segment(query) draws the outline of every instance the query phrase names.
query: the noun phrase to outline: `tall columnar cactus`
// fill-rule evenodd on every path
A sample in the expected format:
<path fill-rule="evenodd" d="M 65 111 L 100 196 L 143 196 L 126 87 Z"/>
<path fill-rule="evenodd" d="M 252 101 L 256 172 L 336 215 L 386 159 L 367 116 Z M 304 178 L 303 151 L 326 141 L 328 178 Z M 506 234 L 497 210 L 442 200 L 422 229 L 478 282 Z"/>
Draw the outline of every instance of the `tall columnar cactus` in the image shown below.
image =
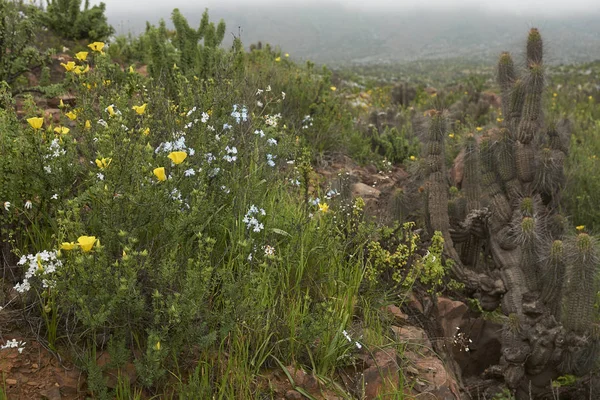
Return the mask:
<path fill-rule="evenodd" d="M 596 242 L 584 232 L 573 238 L 565 237 L 565 219 L 558 213 L 561 188 L 564 184 L 564 162 L 567 150 L 555 125 L 544 126 L 542 103 L 544 85 L 543 44 L 540 32 L 536 28 L 529 30 L 526 66 L 520 77 L 515 71 L 514 63 L 509 53 L 501 53 L 498 68 L 498 82 L 503 98 L 502 103 L 504 118 L 499 127 L 488 130 L 480 139 L 468 138 L 466 142 L 462 193 L 454 197 L 467 199 L 466 217 L 462 222 L 453 217 L 450 232 L 458 255 L 448 252 L 461 267 L 463 276 L 474 277 L 469 271 L 476 268 L 478 259 L 490 254 L 495 267 L 488 270 L 493 274 L 499 270 L 506 291 L 496 299 L 509 322 L 502 335 L 502 365 L 506 385 L 517 391 L 517 398 L 529 398 L 529 393 L 536 394 L 547 382 L 563 373 L 585 374 L 593 364 L 595 351 L 600 348 L 598 336 L 591 335 L 595 312 L 594 306 L 598 287 L 594 276 L 600 260 Z M 444 153 L 440 114 L 436 112 L 433 116 L 427 148 L 430 174 L 428 205 L 432 228 L 444 231 L 450 219 L 440 213 L 447 203 L 446 171 L 440 163 Z M 489 289 L 482 280 L 479 293 Z M 481 221 L 486 227 L 482 230 L 474 221 Z"/>

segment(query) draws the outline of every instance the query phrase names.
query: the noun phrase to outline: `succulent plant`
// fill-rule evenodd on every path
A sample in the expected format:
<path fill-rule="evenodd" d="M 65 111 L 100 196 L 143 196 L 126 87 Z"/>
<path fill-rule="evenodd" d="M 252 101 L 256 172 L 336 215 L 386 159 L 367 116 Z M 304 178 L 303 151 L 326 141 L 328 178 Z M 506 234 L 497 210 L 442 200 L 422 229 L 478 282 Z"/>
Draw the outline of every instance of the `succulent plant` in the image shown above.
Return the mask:
<path fill-rule="evenodd" d="M 585 232 L 572 237 L 565 236 L 566 219 L 558 213 L 561 191 L 564 184 L 564 164 L 566 148 L 555 123 L 544 126 L 542 103 L 544 85 L 543 42 L 539 31 L 533 27 L 528 34 L 526 66 L 521 76 L 517 75 L 511 55 L 505 52 L 500 55 L 498 66 L 498 82 L 502 96 L 502 111 L 505 117 L 498 128 L 489 129 L 480 139 L 472 135 L 465 140 L 464 179 L 461 191 L 449 203 L 444 161 L 444 122 L 442 112 L 433 111 L 427 145 L 427 162 L 429 177 L 428 208 L 431 228 L 442 232 L 452 245 L 446 254 L 454 259 L 458 278 L 466 281 L 466 287 L 474 296 L 486 291 L 486 298 L 497 298 L 487 305 L 491 308 L 499 304 L 508 321 L 501 336 L 502 350 L 501 366 L 506 384 L 517 392 L 517 398 L 529 398 L 529 394 L 542 393 L 549 377 L 553 379 L 564 373 L 585 374 L 590 370 L 600 349 L 599 334 L 592 334 L 596 311 L 594 307 L 598 287 L 595 275 L 600 261 L 599 249 L 595 240 Z M 490 255 L 494 266 L 483 271 L 478 266 Z M 502 285 L 490 285 L 500 275 Z M 449 208 L 453 218 L 447 217 Z"/>

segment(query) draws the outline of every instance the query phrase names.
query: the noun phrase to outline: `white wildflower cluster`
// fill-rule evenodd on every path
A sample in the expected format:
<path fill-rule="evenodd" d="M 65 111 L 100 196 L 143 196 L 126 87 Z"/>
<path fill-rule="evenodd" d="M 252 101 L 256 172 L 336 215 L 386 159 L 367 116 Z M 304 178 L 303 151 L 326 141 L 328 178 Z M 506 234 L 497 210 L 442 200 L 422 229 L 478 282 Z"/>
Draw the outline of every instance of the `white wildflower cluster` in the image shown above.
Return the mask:
<path fill-rule="evenodd" d="M 321 201 L 320 198 L 316 197 L 318 198 L 314 199 L 311 197 L 308 201 L 311 205 L 315 206 L 319 205 Z"/>
<path fill-rule="evenodd" d="M 66 151 L 60 146 L 58 137 L 56 138 L 51 141 L 49 148 L 49 154 L 45 155 L 44 158 L 47 159 L 51 158 L 51 159 L 60 157 L 61 156 L 66 154 Z"/>
<path fill-rule="evenodd" d="M 352 343 L 352 340 L 353 341 L 351 337 L 347 332 L 346 330 L 342 330 L 344 331 L 342 332 L 344 336 L 348 342 Z M 359 349 L 363 348 L 362 347 L 362 345 L 357 341 L 355 341 L 355 346 Z"/>
<path fill-rule="evenodd" d="M 97 122 L 97 123 L 106 128 L 108 127 L 108 126 L 107 122 L 103 119 L 99 119 Z"/>
<path fill-rule="evenodd" d="M 197 173 L 196 172 L 193 168 L 191 168 L 184 171 L 184 176 L 188 177 L 193 176 Z"/>
<path fill-rule="evenodd" d="M 265 135 L 265 134 L 263 130 L 258 130 L 258 129 L 254 131 L 254 134 L 260 136 L 262 139 Z"/>
<path fill-rule="evenodd" d="M 35 276 L 41 279 L 42 285 L 45 288 L 53 286 L 52 274 L 56 271 L 57 268 L 62 266 L 62 262 L 57 259 L 57 252 L 45 250 L 36 254 L 23 255 L 19 260 L 18 265 L 28 265 L 23 282 L 14 286 L 15 290 L 20 293 L 25 293 L 31 289 L 30 279 Z"/>
<path fill-rule="evenodd" d="M 302 129 L 306 129 L 312 126 L 313 126 L 313 118 L 309 115 L 305 115 L 302 121 Z"/>
<path fill-rule="evenodd" d="M 275 252 L 275 248 L 269 245 L 266 245 L 262 248 L 264 248 L 264 252 L 265 256 L 274 256 Z"/>
<path fill-rule="evenodd" d="M 15 339 L 11 339 L 13 340 L 7 340 L 5 344 L 1 346 L 0 345 L 0 350 L 8 349 L 12 348 L 16 348 L 20 354 L 22 353 L 25 347 L 26 342 L 22 341 L 18 341 Z"/>
<path fill-rule="evenodd" d="M 292 184 L 294 186 L 300 186 L 301 184 L 301 183 L 298 179 L 290 178 L 289 180 L 290 184 Z"/>
<path fill-rule="evenodd" d="M 267 164 L 268 165 L 271 167 L 275 167 L 275 161 L 276 156 L 271 154 L 266 154 Z"/>
<path fill-rule="evenodd" d="M 261 216 L 265 216 L 266 214 L 265 210 L 261 208 L 257 208 L 255 205 L 251 205 L 244 218 L 243 217 L 243 221 L 246 225 L 247 229 L 251 229 L 255 232 L 261 232 L 264 228 L 263 223 L 260 223 L 257 217 Z"/>
<path fill-rule="evenodd" d="M 34 204 L 30 201 L 32 200 L 27 200 L 24 205 L 25 209 L 32 209 L 33 205 Z"/>
<path fill-rule="evenodd" d="M 180 136 L 177 140 L 170 142 L 164 142 L 160 143 L 158 147 L 154 150 L 157 155 L 159 152 L 168 153 L 175 151 L 185 151 L 189 156 L 193 156 L 195 153 L 195 149 L 187 147 L 184 136 Z"/>
<path fill-rule="evenodd" d="M 335 197 L 339 196 L 339 192 L 335 189 L 330 189 L 326 194 L 326 199 L 330 200 Z"/>
<path fill-rule="evenodd" d="M 235 104 L 233 106 L 233 110 L 231 114 L 231 116 L 235 118 L 237 124 L 241 123 L 239 122 L 241 121 L 246 122 L 248 118 L 248 111 L 246 107 L 247 106 L 242 105 L 240 109 L 238 110 L 239 105 Z"/>
<path fill-rule="evenodd" d="M 270 146 L 277 146 L 278 143 L 276 139 L 272 138 L 268 138 L 270 139 L 267 139 L 267 144 Z"/>
<path fill-rule="evenodd" d="M 228 146 L 227 145 L 225 149 L 226 153 L 223 157 L 223 161 L 224 160 L 230 163 L 235 162 L 237 159 L 237 155 L 238 151 L 236 147 L 234 146 L 230 147 Z"/>
<path fill-rule="evenodd" d="M 224 131 L 227 130 L 231 129 L 232 127 L 233 126 L 227 123 L 226 123 L 224 124 L 223 125 L 223 129 Z"/>
<path fill-rule="evenodd" d="M 268 126 L 277 127 L 278 123 L 281 118 L 282 117 L 280 113 L 273 115 L 266 115 L 265 118 L 265 122 Z"/>
<path fill-rule="evenodd" d="M 470 351 L 470 347 L 469 347 L 472 342 L 472 340 L 468 337 L 466 333 L 461 331 L 460 327 L 457 327 L 453 342 L 459 349 L 459 351 L 463 351 L 468 352 Z"/>
<path fill-rule="evenodd" d="M 184 129 L 188 129 L 199 122 L 199 121 L 203 123 L 204 125 L 209 119 L 209 114 L 205 112 L 202 112 L 201 117 L 202 118 L 195 118 L 184 126 Z M 186 115 L 188 118 L 194 113 L 197 111 L 197 107 L 195 106 L 187 112 Z"/>

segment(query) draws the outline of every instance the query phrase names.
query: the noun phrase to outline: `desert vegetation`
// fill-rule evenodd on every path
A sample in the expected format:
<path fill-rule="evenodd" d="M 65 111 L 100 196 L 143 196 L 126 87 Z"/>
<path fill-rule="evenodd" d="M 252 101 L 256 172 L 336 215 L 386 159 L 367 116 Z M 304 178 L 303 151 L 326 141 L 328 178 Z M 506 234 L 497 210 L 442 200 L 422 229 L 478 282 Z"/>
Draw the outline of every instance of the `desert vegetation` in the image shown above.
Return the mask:
<path fill-rule="evenodd" d="M 0 245 L 2 268 L 0 284 L 0 398 L 361 399 L 388 398 L 561 399 L 593 398 L 598 391 L 598 243 L 600 180 L 597 164 L 600 106 L 600 63 L 545 67 L 543 30 L 524 31 L 524 61 L 506 52 L 499 54 L 496 68 L 428 64 L 333 70 L 297 61 L 283 50 L 265 43 L 222 45 L 228 27 L 205 12 L 196 27 L 176 8 L 171 15 L 172 30 L 164 20 L 137 36 L 116 36 L 106 20 L 104 5 L 90 7 L 79 0 L 52 0 L 45 8 L 19 1 L 0 1 Z"/>

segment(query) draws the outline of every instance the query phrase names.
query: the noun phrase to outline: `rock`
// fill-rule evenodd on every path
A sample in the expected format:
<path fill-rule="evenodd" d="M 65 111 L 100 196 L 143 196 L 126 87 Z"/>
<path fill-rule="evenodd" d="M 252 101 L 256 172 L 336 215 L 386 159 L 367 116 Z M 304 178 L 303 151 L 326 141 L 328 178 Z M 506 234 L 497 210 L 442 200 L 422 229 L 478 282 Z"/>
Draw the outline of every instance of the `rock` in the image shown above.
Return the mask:
<path fill-rule="evenodd" d="M 55 97 L 48 100 L 48 106 L 51 108 L 58 108 L 60 104 L 61 99 L 62 100 L 63 104 L 70 106 L 75 106 L 76 102 L 76 96 L 68 94 L 67 94 Z"/>
<path fill-rule="evenodd" d="M 292 400 L 301 400 L 305 397 L 302 394 L 295 390 L 288 390 L 285 395 L 285 399 Z"/>
<path fill-rule="evenodd" d="M 363 371 L 362 382 L 358 382 L 364 389 L 364 399 L 373 399 L 394 393 L 398 390 L 400 384 L 398 371 L 399 367 L 397 361 L 397 354 L 395 349 L 386 349 L 377 351 L 373 354 L 373 358 L 367 361 L 370 366 Z"/>
<path fill-rule="evenodd" d="M 432 347 L 428 337 L 426 333 L 423 329 L 417 327 L 411 326 L 397 327 L 399 326 L 392 326 L 391 328 L 395 334 L 398 342 L 405 343 L 407 344 L 407 348 L 411 349 L 415 349 L 420 352 L 426 351 L 430 351 Z"/>
<path fill-rule="evenodd" d="M 52 387 L 52 388 L 45 390 L 40 391 L 40 395 L 41 395 L 43 399 L 52 400 L 61 400 L 62 396 L 59 388 L 57 387 Z"/>
<path fill-rule="evenodd" d="M 466 318 L 466 316 L 469 310 L 467 305 L 459 301 L 455 301 L 444 297 L 439 297 L 437 303 L 437 313 L 440 324 L 444 332 L 444 336 L 447 338 L 452 338 L 456 332 L 456 329 L 462 325 Z"/>
<path fill-rule="evenodd" d="M 379 190 L 365 184 L 361 182 L 359 182 L 352 185 L 352 193 L 353 197 L 360 197 L 364 199 L 374 198 L 378 198 L 381 193 Z"/>
<path fill-rule="evenodd" d="M 393 322 L 396 324 L 404 324 L 408 322 L 408 315 L 401 311 L 401 310 L 398 306 L 391 304 L 384 307 L 384 310 L 393 317 Z"/>
<path fill-rule="evenodd" d="M 9 378 L 5 380 L 5 383 L 10 386 L 18 384 L 17 383 L 17 381 L 18 380 Z"/>

